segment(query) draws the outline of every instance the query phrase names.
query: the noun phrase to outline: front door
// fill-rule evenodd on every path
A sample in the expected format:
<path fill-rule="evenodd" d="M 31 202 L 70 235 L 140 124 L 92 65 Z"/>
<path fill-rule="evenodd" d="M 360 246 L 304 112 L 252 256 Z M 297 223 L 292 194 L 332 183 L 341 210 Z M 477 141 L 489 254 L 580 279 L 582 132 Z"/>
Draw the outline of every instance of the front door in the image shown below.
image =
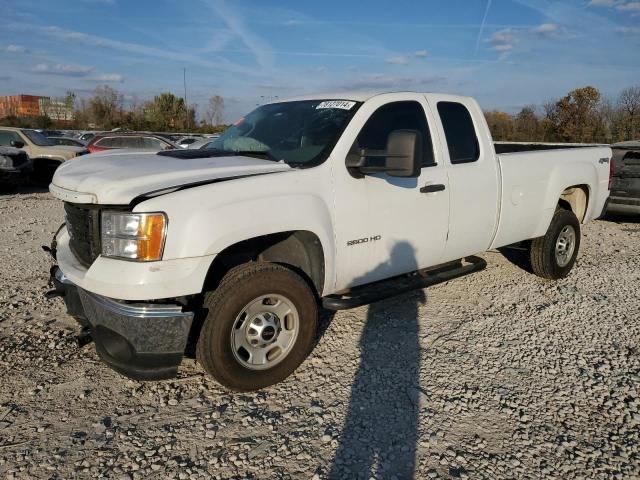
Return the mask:
<path fill-rule="evenodd" d="M 337 290 L 367 283 L 438 264 L 443 254 L 447 238 L 449 207 L 449 192 L 446 166 L 439 159 L 438 142 L 433 142 L 429 125 L 433 123 L 425 98 L 407 93 L 405 99 L 398 99 L 395 93 L 393 102 L 385 101 L 384 94 L 365 103 L 351 124 L 365 125 L 357 132 L 344 132 L 353 136 L 353 148 L 382 151 L 386 149 L 388 135 L 395 130 L 419 130 L 423 139 L 422 169 L 419 178 L 396 178 L 382 173 L 356 178 L 348 173 L 343 159 L 335 159 L 337 269 Z"/>

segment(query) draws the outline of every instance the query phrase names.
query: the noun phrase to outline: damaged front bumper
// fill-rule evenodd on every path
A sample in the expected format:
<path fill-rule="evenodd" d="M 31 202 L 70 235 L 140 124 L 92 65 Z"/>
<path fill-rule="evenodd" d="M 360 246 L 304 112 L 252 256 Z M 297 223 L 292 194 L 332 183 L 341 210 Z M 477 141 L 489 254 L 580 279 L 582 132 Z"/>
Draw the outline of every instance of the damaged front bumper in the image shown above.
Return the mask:
<path fill-rule="evenodd" d="M 193 312 L 184 312 L 181 305 L 171 304 L 123 302 L 89 292 L 73 284 L 56 265 L 51 272 L 56 294 L 63 297 L 69 314 L 78 320 L 81 326 L 89 329 L 99 355 L 110 367 L 128 377 L 141 380 L 165 379 L 175 376 L 183 357 L 194 315 Z"/>

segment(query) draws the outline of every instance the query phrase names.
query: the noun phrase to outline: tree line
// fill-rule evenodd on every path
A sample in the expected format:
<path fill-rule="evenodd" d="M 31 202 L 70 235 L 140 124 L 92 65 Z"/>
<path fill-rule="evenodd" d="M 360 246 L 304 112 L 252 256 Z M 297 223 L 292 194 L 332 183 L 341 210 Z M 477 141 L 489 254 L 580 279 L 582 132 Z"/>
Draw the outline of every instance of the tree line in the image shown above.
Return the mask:
<path fill-rule="evenodd" d="M 515 115 L 496 110 L 484 112 L 495 141 L 596 143 L 613 143 L 626 140 L 640 140 L 640 86 L 626 88 L 614 100 L 603 98 L 598 89 L 588 86 L 573 90 L 562 98 L 551 100 L 540 106 L 526 106 Z M 109 130 L 117 127 L 135 130 L 164 131 L 188 131 L 206 133 L 213 133 L 224 130 L 224 99 L 218 94 L 210 98 L 201 119 L 197 120 L 196 105 L 186 105 L 184 99 L 169 92 L 164 92 L 145 102 L 140 102 L 135 98 L 131 99 L 126 109 L 123 95 L 114 88 L 105 85 L 98 86 L 89 98 L 78 98 L 73 91 L 43 104 L 43 115 L 37 118 L 28 118 L 12 115 L 0 120 L 0 124 L 30 128 L 64 128 Z M 57 120 L 64 117 L 62 108 L 73 109 L 73 120 Z"/>
<path fill-rule="evenodd" d="M 612 143 L 629 140 L 640 140 L 640 86 L 626 88 L 614 100 L 603 98 L 598 89 L 588 86 L 573 90 L 561 98 L 549 101 L 540 107 L 536 106 L 528 106 L 523 108 L 515 115 L 496 110 L 484 112 L 494 139 L 498 141 L 533 142 L 607 143 Z"/>
<path fill-rule="evenodd" d="M 111 130 L 115 127 L 140 131 L 185 132 L 215 133 L 225 129 L 223 122 L 224 114 L 224 100 L 219 94 L 210 98 L 202 118 L 198 122 L 197 117 L 196 105 L 186 105 L 184 98 L 176 96 L 169 92 L 164 92 L 145 102 L 138 101 L 135 97 L 130 100 L 126 109 L 123 94 L 109 86 L 98 86 L 89 98 L 79 98 L 75 93 L 70 91 L 63 97 L 55 97 L 42 104 L 42 111 L 39 117 L 21 117 L 10 115 L 0 120 L 0 124 L 28 128 L 51 128 Z M 60 111 L 63 107 L 73 111 L 72 120 L 65 120 Z"/>

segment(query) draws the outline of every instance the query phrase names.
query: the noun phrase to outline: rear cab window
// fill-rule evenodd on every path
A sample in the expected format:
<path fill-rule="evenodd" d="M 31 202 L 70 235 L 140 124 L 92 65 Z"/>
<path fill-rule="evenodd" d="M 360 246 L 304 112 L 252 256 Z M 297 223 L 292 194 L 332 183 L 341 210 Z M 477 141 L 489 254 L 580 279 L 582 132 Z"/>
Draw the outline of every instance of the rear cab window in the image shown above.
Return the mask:
<path fill-rule="evenodd" d="M 456 164 L 471 163 L 477 161 L 480 157 L 480 148 L 478 139 L 470 112 L 462 103 L 442 101 L 437 104 L 438 112 L 442 123 L 448 147 L 451 164 Z"/>

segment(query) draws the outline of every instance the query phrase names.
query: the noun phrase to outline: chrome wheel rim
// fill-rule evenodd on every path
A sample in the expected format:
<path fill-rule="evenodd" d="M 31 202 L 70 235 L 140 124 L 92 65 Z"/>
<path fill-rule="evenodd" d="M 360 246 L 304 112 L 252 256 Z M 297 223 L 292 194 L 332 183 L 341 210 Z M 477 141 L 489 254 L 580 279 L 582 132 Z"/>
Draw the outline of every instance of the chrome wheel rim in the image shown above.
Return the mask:
<path fill-rule="evenodd" d="M 256 298 L 247 304 L 236 317 L 231 332 L 231 348 L 236 361 L 246 368 L 253 370 L 265 370 L 273 367 L 286 358 L 296 341 L 299 331 L 300 323 L 299 314 L 292 301 L 286 297 L 278 294 L 267 294 Z"/>
<path fill-rule="evenodd" d="M 571 261 L 575 249 L 576 237 L 576 233 L 574 227 L 567 225 L 561 231 L 557 239 L 555 249 L 555 256 L 558 266 L 563 267 L 567 266 Z"/>

